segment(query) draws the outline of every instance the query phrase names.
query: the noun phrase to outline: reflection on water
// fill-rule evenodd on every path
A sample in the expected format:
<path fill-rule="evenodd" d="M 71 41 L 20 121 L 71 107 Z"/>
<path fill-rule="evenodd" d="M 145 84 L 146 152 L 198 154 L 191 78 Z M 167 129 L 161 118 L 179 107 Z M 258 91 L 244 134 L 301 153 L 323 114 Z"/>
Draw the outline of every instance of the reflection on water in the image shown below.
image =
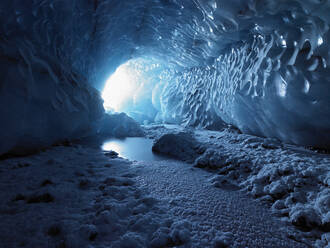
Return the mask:
<path fill-rule="evenodd" d="M 108 151 L 112 150 L 118 152 L 120 157 L 126 158 L 130 160 L 145 161 L 156 161 L 169 159 L 163 156 L 159 155 L 152 152 L 152 147 L 153 141 L 149 139 L 141 137 L 129 137 L 131 138 L 117 139 L 111 139 L 107 140 L 103 143 L 102 148 L 104 151 Z"/>
<path fill-rule="evenodd" d="M 122 152 L 122 148 L 123 144 L 122 145 L 118 144 L 119 141 L 122 142 L 119 140 L 107 140 L 102 146 L 102 150 L 107 151 L 115 151 L 119 154 L 123 153 Z"/>

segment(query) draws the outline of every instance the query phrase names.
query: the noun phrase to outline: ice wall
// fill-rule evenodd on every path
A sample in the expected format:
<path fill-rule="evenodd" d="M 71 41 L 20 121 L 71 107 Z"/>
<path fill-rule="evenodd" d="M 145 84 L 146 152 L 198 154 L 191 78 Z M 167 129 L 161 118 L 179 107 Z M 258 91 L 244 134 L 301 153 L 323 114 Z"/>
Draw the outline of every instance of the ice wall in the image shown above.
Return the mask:
<path fill-rule="evenodd" d="M 5 50 L 1 50 L 0 61 L 1 66 L 0 73 L 1 80 L 0 97 L 0 114 L 1 118 L 0 127 L 0 154 L 6 153 L 17 154 L 25 154 L 64 140 L 69 140 L 93 134 L 97 129 L 97 123 L 102 117 L 104 111 L 99 93 L 93 88 L 87 84 L 86 79 L 75 73 L 67 70 L 53 58 L 46 56 L 35 55 L 22 44 L 17 54 L 8 54 Z"/>
<path fill-rule="evenodd" d="M 85 74 L 88 70 L 89 58 L 86 53 L 90 45 L 85 34 L 86 30 L 92 30 L 93 23 L 90 15 L 78 17 L 81 13 L 79 9 L 86 9 L 90 7 L 85 4 L 78 5 L 72 1 L 5 1 L 1 1 L 0 6 L 0 111 L 1 120 L 0 125 L 0 155 L 4 153 L 25 154 L 64 140 L 69 140 L 91 134 L 96 128 L 97 122 L 102 118 L 103 112 L 102 100 L 98 92 L 88 84 Z M 76 26 L 77 20 L 81 25 Z"/>
<path fill-rule="evenodd" d="M 210 126 L 214 123 L 219 123 L 219 119 L 234 125 L 244 132 L 269 137 L 274 137 L 290 143 L 323 147 L 329 147 L 330 141 L 330 72 L 325 58 L 328 54 L 321 45 L 317 45 L 314 51 L 311 47 L 310 43 L 307 39 L 304 44 L 290 47 L 281 45 L 281 38 L 270 35 L 266 37 L 255 35 L 252 43 L 243 44 L 233 48 L 228 52 L 218 57 L 212 66 L 189 69 L 180 73 L 165 87 L 162 104 L 164 110 L 163 119 L 170 121 L 173 116 L 186 116 L 187 124 L 197 123 L 204 127 Z M 328 39 L 329 31 L 322 37 Z"/>
<path fill-rule="evenodd" d="M 201 55 L 210 62 L 206 65 L 200 64 L 189 68 L 185 68 L 177 73 L 169 73 L 169 78 L 163 90 L 162 101 L 162 117 L 167 121 L 184 118 L 183 123 L 199 125 L 205 127 L 210 126 L 214 123 L 219 123 L 221 119 L 236 126 L 244 132 L 269 137 L 274 137 L 286 142 L 330 148 L 330 99 L 329 40 L 330 36 L 329 27 L 329 16 L 325 13 L 329 8 L 329 2 L 301 1 L 237 1 L 229 3 L 222 1 L 195 1 L 203 16 L 194 27 L 194 34 L 202 38 Z"/>
<path fill-rule="evenodd" d="M 86 83 L 100 90 L 110 75 L 120 65 L 131 59 L 148 58 L 161 64 L 163 69 L 158 83 L 153 83 L 148 96 L 157 112 L 155 120 L 212 128 L 219 128 L 224 121 L 235 125 L 245 132 L 278 138 L 285 141 L 299 144 L 329 147 L 330 142 L 329 107 L 330 92 L 329 79 L 329 39 L 330 5 L 329 1 L 303 0 L 191 0 L 147 0 L 143 1 L 129 0 L 54 0 L 3 0 L 0 4 L 0 56 L 3 66 L 1 70 L 1 116 L 5 120 L 0 128 L 4 133 L 1 137 L 13 137 L 5 132 L 9 126 L 16 130 L 26 129 L 24 135 L 32 132 L 34 114 L 50 116 L 53 96 L 57 92 L 74 105 L 79 105 L 79 114 L 93 116 L 83 127 L 92 125 L 98 117 L 99 109 L 101 102 Z M 17 127 L 13 125 L 15 111 L 31 117 Z M 24 98 L 35 105 L 34 109 L 21 107 Z M 56 114 L 58 123 L 67 123 L 65 115 Z M 67 114 L 74 108 L 60 107 Z M 48 136 L 53 131 L 47 131 L 43 136 Z M 63 132 L 63 137 L 73 132 Z M 86 118 L 77 114 L 77 119 Z M 15 106 L 16 110 L 9 107 Z"/>

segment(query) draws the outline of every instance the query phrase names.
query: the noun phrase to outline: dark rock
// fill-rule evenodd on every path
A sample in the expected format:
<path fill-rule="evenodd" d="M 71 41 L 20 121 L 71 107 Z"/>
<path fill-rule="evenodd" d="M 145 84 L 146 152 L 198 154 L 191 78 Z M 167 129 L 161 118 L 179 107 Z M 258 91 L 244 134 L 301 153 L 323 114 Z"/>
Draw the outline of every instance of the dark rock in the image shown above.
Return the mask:
<path fill-rule="evenodd" d="M 13 201 L 17 201 L 24 200 L 27 198 L 25 196 L 21 194 L 17 194 L 13 200 Z"/>
<path fill-rule="evenodd" d="M 54 224 L 50 226 L 47 232 L 48 235 L 51 236 L 57 236 L 61 233 L 61 229 L 59 225 L 55 224 Z"/>
<path fill-rule="evenodd" d="M 96 231 L 94 231 L 90 233 L 89 238 L 90 241 L 94 241 L 96 238 L 98 234 Z"/>
<path fill-rule="evenodd" d="M 117 152 L 113 151 L 108 151 L 110 152 L 105 152 L 104 155 L 111 158 L 117 158 L 119 154 Z"/>
<path fill-rule="evenodd" d="M 80 180 L 79 184 L 79 188 L 84 189 L 85 189 L 90 185 L 90 181 L 87 179 L 83 179 L 81 180 Z"/>
<path fill-rule="evenodd" d="M 45 180 L 41 183 L 41 185 L 42 187 L 53 184 L 53 182 L 51 180 L 47 179 Z"/>
<path fill-rule="evenodd" d="M 155 141 L 151 151 L 163 154 L 185 161 L 192 163 L 199 155 L 199 154 L 203 153 L 205 149 L 199 146 L 197 142 L 191 133 L 185 132 L 181 132 L 179 133 L 175 133 L 165 134 Z"/>

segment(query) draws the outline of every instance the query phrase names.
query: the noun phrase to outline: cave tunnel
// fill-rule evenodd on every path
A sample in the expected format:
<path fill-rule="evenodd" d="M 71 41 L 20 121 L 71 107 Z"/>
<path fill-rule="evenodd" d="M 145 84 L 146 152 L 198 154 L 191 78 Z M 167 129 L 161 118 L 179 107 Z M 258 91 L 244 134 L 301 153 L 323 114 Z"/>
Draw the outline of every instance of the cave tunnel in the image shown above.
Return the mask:
<path fill-rule="evenodd" d="M 330 91 L 329 46 L 330 2 L 326 0 L 124 0 L 1 0 L 0 5 L 0 175 L 2 188 L 0 214 L 5 221 L 0 226 L 0 247 L 172 247 L 329 247 L 330 207 Z M 208 201 L 207 195 L 225 202 L 229 199 L 240 199 L 233 208 L 244 206 L 237 214 L 253 216 L 242 225 L 255 225 L 255 232 L 219 220 L 219 225 L 206 221 L 207 231 L 197 226 L 203 223 L 203 210 L 195 211 L 196 221 L 186 212 L 181 215 L 176 214 L 184 209 L 185 200 L 194 189 L 201 194 L 200 199 Z M 278 219 L 284 220 L 287 230 L 277 231 L 276 238 L 260 233 L 260 225 L 266 217 L 271 216 L 266 224 L 268 232 L 281 225 Z M 204 192 L 193 183 L 194 174 L 207 178 L 211 188 Z M 81 213 L 86 205 L 90 206 L 89 214 L 95 215 L 90 222 L 72 216 L 76 213 Z M 135 154 L 139 150 L 148 151 L 150 161 L 141 161 Z M 161 197 L 166 197 L 164 205 L 172 210 L 154 208 Z M 183 195 L 169 194 L 176 187 L 182 187 Z M 72 215 L 59 211 L 64 206 L 73 211 Z M 134 151 L 132 157 L 124 153 L 125 146 Z M 255 207 L 256 200 L 272 207 Z M 91 199 L 102 202 L 102 209 L 98 209 Z M 188 177 L 186 164 L 194 166 Z M 37 221 L 48 212 L 52 214 L 43 221 Z M 176 165 L 172 171 L 163 162 Z M 64 198 L 70 194 L 72 205 Z M 146 198 L 137 196 L 141 190 Z M 171 178 L 167 185 L 163 178 Z M 205 219 L 213 219 L 208 212 Z M 35 218 L 30 224 L 26 218 Z M 220 213 L 215 219 L 224 218 Z M 69 215 L 74 221 L 66 221 Z M 181 180 L 186 183 L 174 185 Z M 121 186 L 130 188 L 126 192 Z"/>

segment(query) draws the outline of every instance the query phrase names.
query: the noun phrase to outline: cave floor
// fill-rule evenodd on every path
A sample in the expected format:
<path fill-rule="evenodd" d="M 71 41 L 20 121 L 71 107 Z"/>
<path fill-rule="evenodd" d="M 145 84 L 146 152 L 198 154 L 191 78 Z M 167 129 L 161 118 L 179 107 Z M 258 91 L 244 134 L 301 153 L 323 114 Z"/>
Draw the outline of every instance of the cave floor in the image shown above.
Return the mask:
<path fill-rule="evenodd" d="M 306 247 L 288 239 L 288 235 L 292 234 L 293 230 L 274 218 L 266 207 L 249 197 L 243 192 L 238 191 L 237 187 L 229 186 L 224 189 L 217 188 L 212 185 L 213 174 L 202 170 L 198 168 L 194 168 L 183 162 L 171 161 L 162 161 L 160 162 L 137 162 L 132 165 L 138 169 L 137 178 L 138 185 L 140 185 L 148 191 L 152 197 L 163 200 L 165 206 L 172 219 L 181 221 L 185 224 L 188 231 L 191 243 L 188 247 L 216 247 L 216 243 L 222 243 L 222 240 L 234 247 Z"/>
<path fill-rule="evenodd" d="M 252 179 L 247 176 L 236 183 L 228 176 L 228 183 L 219 183 L 219 174 L 217 170 L 206 168 L 198 168 L 184 162 L 171 159 L 159 161 L 131 161 L 117 157 L 98 148 L 77 144 L 70 146 L 57 146 L 38 154 L 19 158 L 12 158 L 0 161 L 0 220 L 0 247 L 126 247 L 130 248 L 141 247 L 310 247 L 314 239 L 326 239 L 328 233 L 311 230 L 303 232 L 299 231 L 289 222 L 287 214 L 280 215 L 274 210 L 267 194 L 253 197 L 247 186 Z M 220 140 L 232 145 L 232 153 L 237 153 L 237 149 L 241 149 L 241 153 L 249 149 L 263 154 L 269 159 L 284 151 L 299 158 L 300 164 L 306 159 L 314 158 L 315 154 L 304 149 L 288 147 L 274 148 L 275 144 L 258 140 L 248 141 L 251 137 L 242 137 L 233 132 L 196 131 L 196 140 L 214 148 Z M 163 126 L 146 128 L 148 138 L 156 138 L 166 132 L 182 131 L 182 128 L 170 128 Z M 318 163 L 324 164 L 329 159 L 327 155 L 316 155 Z M 313 189 L 318 196 L 324 188 Z M 254 155 L 260 160 L 266 161 L 262 155 Z M 254 144 L 260 141 L 260 147 Z M 251 174 L 258 174 L 252 170 Z"/>

